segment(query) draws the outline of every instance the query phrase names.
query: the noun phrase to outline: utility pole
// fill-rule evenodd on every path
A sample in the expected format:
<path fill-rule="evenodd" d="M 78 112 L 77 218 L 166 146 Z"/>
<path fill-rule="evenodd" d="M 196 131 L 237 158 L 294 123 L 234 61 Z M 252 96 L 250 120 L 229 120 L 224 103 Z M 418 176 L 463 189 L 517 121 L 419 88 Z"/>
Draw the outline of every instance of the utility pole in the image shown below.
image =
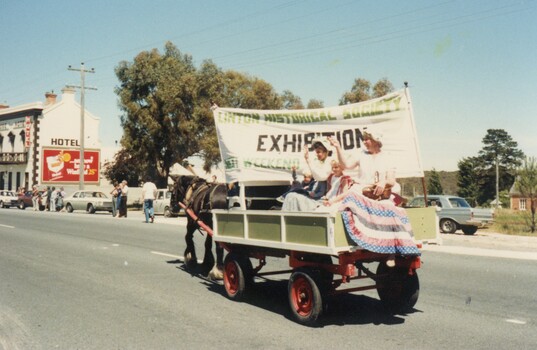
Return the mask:
<path fill-rule="evenodd" d="M 85 170 L 84 153 L 84 140 L 85 136 L 84 131 L 85 104 L 85 89 L 94 90 L 98 90 L 93 87 L 85 87 L 85 73 L 95 73 L 94 67 L 89 70 L 86 70 L 82 61 L 80 69 L 72 68 L 69 64 L 68 70 L 75 71 L 79 71 L 81 76 L 81 85 L 77 86 L 69 85 L 72 87 L 79 88 L 81 92 L 81 98 L 80 103 L 81 107 L 80 120 L 80 146 L 79 169 L 79 189 L 82 190 L 84 189 L 84 174 Z"/>

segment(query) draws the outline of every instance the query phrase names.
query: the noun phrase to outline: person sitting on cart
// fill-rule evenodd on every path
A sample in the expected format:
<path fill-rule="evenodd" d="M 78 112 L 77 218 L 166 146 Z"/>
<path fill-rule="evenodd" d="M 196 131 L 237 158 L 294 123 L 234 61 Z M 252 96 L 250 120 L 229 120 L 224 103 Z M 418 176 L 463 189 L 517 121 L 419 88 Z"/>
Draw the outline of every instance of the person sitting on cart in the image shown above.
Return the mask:
<path fill-rule="evenodd" d="M 343 170 L 337 160 L 331 160 L 331 167 L 332 171 L 327 180 L 327 191 L 321 198 L 316 199 L 296 193 L 292 192 L 287 195 L 282 208 L 282 211 L 314 211 L 319 210 L 320 207 L 331 198 L 343 194 L 349 189 L 352 184 L 352 180 L 350 177 L 343 174 Z"/>
<path fill-rule="evenodd" d="M 309 172 L 316 181 L 312 190 L 308 194 L 307 196 L 294 192 L 288 193 L 285 197 L 282 210 L 287 210 L 284 208 L 294 211 L 307 211 L 311 206 L 309 199 L 318 200 L 326 193 L 326 181 L 331 172 L 331 151 L 329 151 L 329 144 L 327 140 L 319 139 L 314 139 L 312 143 L 312 147 L 317 157 L 310 157 L 307 145 L 305 145 L 303 149 L 304 159 L 306 164 L 304 173 Z"/>
<path fill-rule="evenodd" d="M 346 169 L 358 168 L 358 177 L 349 191 L 344 194 L 328 199 L 325 204 L 341 203 L 333 206 L 341 213 L 342 220 L 348 235 L 357 245 L 372 252 L 388 254 L 387 265 L 393 267 L 395 254 L 406 255 L 421 255 L 414 241 L 410 220 L 404 209 L 394 205 L 392 194 L 387 197 L 387 189 L 396 190 L 395 171 L 390 168 L 381 151 L 382 143 L 380 133 L 375 134 L 368 130 L 363 130 L 363 144 L 365 149 L 361 149 L 356 161 L 347 161 L 337 140 L 330 139 L 331 144 L 335 147 L 342 166 Z"/>
<path fill-rule="evenodd" d="M 276 199 L 283 203 L 285 198 L 288 194 L 292 192 L 297 193 L 308 196 L 316 190 L 315 185 L 317 183 L 309 171 L 305 171 L 303 174 L 303 181 L 299 182 L 297 179 L 296 168 L 294 165 L 292 168 L 292 175 L 293 181 L 290 189 L 282 195 Z"/>

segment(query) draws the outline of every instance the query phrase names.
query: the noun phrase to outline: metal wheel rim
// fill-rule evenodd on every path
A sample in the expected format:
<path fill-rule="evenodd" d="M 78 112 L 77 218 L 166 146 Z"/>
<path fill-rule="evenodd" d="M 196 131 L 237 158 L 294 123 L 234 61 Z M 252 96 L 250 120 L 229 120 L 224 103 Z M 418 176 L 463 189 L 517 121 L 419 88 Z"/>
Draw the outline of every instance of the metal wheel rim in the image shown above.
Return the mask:
<path fill-rule="evenodd" d="M 224 280 L 225 287 L 228 292 L 233 295 L 236 294 L 239 288 L 239 281 L 238 277 L 239 275 L 237 265 L 233 261 L 228 263 L 225 267 Z"/>
<path fill-rule="evenodd" d="M 312 310 L 313 306 L 313 291 L 311 286 L 309 282 L 305 277 L 299 277 L 293 281 L 291 288 L 291 298 L 293 306 L 297 313 L 301 316 L 306 316 L 310 314 Z"/>

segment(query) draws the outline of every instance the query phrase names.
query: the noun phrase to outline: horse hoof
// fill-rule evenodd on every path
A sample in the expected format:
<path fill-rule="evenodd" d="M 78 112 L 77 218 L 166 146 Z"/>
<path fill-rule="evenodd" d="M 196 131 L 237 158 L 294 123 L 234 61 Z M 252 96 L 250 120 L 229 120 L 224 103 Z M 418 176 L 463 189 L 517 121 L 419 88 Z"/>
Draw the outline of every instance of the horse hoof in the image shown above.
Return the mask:
<path fill-rule="evenodd" d="M 192 253 L 187 253 L 184 257 L 184 261 L 185 265 L 189 268 L 195 268 L 198 264 L 197 259 L 194 259 L 191 254 Z"/>
<path fill-rule="evenodd" d="M 213 280 L 222 280 L 223 278 L 223 271 L 215 266 L 214 266 L 209 273 L 208 277 Z"/>

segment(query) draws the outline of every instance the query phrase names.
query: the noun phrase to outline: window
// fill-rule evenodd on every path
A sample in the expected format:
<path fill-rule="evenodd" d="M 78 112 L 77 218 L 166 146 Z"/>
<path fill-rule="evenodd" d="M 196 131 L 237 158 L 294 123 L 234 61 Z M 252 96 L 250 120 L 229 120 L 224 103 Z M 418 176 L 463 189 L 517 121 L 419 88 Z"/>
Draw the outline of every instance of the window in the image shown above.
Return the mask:
<path fill-rule="evenodd" d="M 520 198 L 519 201 L 519 208 L 521 211 L 525 211 L 526 209 L 526 198 Z"/>
<path fill-rule="evenodd" d="M 8 134 L 9 142 L 10 143 L 12 148 L 12 152 L 14 152 L 14 150 L 15 136 L 16 135 L 11 132 Z"/>

